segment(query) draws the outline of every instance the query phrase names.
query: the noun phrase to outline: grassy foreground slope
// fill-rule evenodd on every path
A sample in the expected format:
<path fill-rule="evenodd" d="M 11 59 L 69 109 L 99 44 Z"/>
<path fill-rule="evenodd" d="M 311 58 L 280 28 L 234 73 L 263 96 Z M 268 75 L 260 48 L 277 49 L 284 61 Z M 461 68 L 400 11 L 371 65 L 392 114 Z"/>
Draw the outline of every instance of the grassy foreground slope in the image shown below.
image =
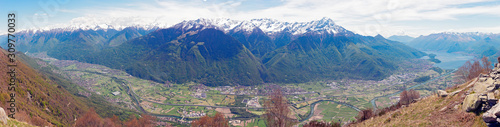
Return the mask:
<path fill-rule="evenodd" d="M 67 77 L 61 69 L 46 62 L 40 59 L 35 59 L 27 56 L 23 54 L 19 54 L 17 57 L 24 63 L 28 65 L 33 69 L 37 71 L 40 75 L 49 79 L 55 84 L 59 85 L 66 90 L 73 95 L 68 95 L 74 97 L 90 108 L 94 108 L 99 115 L 103 117 L 111 117 L 114 115 L 119 116 L 121 120 L 127 119 L 130 114 L 137 114 L 139 111 L 119 107 L 119 105 L 113 103 L 107 100 L 104 96 L 99 94 L 96 92 L 90 91 L 79 85 L 70 80 L 71 77 Z M 85 109 L 85 113 L 89 109 Z"/>
<path fill-rule="evenodd" d="M 458 86 L 458 87 L 447 90 L 447 92 L 461 91 L 456 94 L 452 96 L 444 97 L 440 97 L 435 94 L 428 97 L 422 99 L 415 103 L 410 104 L 409 106 L 385 113 L 384 115 L 378 116 L 367 120 L 360 123 L 353 124 L 350 126 L 361 127 L 367 127 L 382 126 L 387 127 L 418 126 L 454 126 L 459 127 L 463 126 L 472 127 L 485 127 L 486 125 L 482 118 L 480 114 L 469 113 L 461 110 L 461 104 L 465 97 L 464 95 L 467 90 L 471 89 L 471 86 L 467 87 L 469 83 L 463 84 Z"/>
<path fill-rule="evenodd" d="M 8 119 L 6 124 L 0 124 L 1 126 L 12 127 L 37 127 L 32 125 L 31 125 L 25 122 L 21 122 L 17 120 L 13 119 Z"/>
<path fill-rule="evenodd" d="M 102 117 L 110 117 L 113 115 L 117 115 L 123 119 L 128 118 L 129 114 L 135 114 L 136 112 L 117 107 L 104 99 L 103 97 L 89 91 L 69 81 L 59 74 L 53 72 L 56 68 L 43 61 L 37 59 L 33 59 L 21 53 L 16 53 L 17 62 L 16 75 L 17 79 L 22 82 L 17 84 L 15 91 L 16 97 L 16 112 L 15 116 L 16 120 L 39 126 L 69 126 L 73 125 L 76 119 L 93 107 Z M 7 74 L 9 68 L 7 66 L 9 58 L 7 58 L 7 52 L 0 48 L 0 82 L 4 83 L 8 83 L 9 77 Z M 6 102 L 10 99 L 11 91 L 6 87 L 0 87 L 0 106 L 7 110 L 10 104 Z M 88 96 L 83 96 L 82 93 L 88 93 Z"/>
<path fill-rule="evenodd" d="M 72 124 L 76 118 L 77 118 L 89 108 L 87 105 L 78 98 L 74 96 L 64 88 L 59 85 L 48 77 L 41 74 L 39 72 L 23 62 L 19 58 L 23 54 L 16 54 L 16 58 L 18 58 L 16 70 L 17 85 L 15 91 L 11 91 L 6 87 L 0 87 L 0 106 L 7 110 L 10 104 L 7 101 L 11 99 L 10 94 L 13 92 L 16 94 L 15 98 L 16 111 L 14 116 L 17 120 L 22 121 L 40 126 L 45 125 L 68 126 Z M 7 58 L 7 52 L 0 48 L 0 81 L 3 84 L 10 80 L 9 76 L 7 74 L 9 68 L 7 66 L 9 58 Z M 11 111 L 6 111 L 8 115 Z"/>

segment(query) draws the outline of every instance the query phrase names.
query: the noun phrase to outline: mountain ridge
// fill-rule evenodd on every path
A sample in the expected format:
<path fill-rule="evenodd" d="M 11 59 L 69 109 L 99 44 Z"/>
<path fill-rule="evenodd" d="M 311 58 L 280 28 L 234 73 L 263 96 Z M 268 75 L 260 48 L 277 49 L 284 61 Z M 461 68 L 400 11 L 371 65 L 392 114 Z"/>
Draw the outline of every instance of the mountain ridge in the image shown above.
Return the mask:
<path fill-rule="evenodd" d="M 390 40 L 397 41 L 407 44 L 406 43 L 410 42 L 416 38 L 406 35 L 392 35 L 394 36 L 390 36 L 390 37 L 386 39 Z"/>
<path fill-rule="evenodd" d="M 481 54 L 483 51 L 481 47 L 493 47 L 499 50 L 500 38 L 500 34 L 487 33 L 475 32 L 444 32 L 438 33 L 430 34 L 426 36 L 421 36 L 416 38 L 407 44 L 412 47 L 423 50 L 435 51 L 456 52 L 464 52 L 468 53 Z"/>
<path fill-rule="evenodd" d="M 316 21 L 291 23 L 268 19 L 253 20 L 239 22 L 227 19 L 203 19 L 184 21 L 169 28 L 152 30 L 132 28 L 120 30 L 81 30 L 58 33 L 39 33 L 33 34 L 34 39 L 26 38 L 20 45 L 36 45 L 37 50 L 29 50 L 29 52 L 46 52 L 49 56 L 63 60 L 76 60 L 89 63 L 105 65 L 115 69 L 124 70 L 132 75 L 146 79 L 161 82 L 173 81 L 179 83 L 190 81 L 195 81 L 210 85 L 252 85 L 266 82 L 285 83 L 305 82 L 318 79 L 329 79 L 352 78 L 377 80 L 382 78 L 398 68 L 397 63 L 401 60 L 421 57 L 426 54 L 394 41 L 390 41 L 381 36 L 372 37 L 359 35 L 335 24 L 332 19 L 324 18 Z M 20 48 L 24 53 L 28 50 Z M 46 34 L 52 36 L 37 36 Z M 265 26 L 264 29 L 257 26 Z M 340 66 L 349 66 L 344 68 Z"/>
<path fill-rule="evenodd" d="M 223 18 L 214 19 L 210 19 L 200 18 L 202 19 L 184 21 L 171 27 L 177 28 L 181 28 L 187 30 L 191 29 L 204 28 L 214 28 L 225 32 L 234 31 L 232 32 L 240 31 L 251 32 L 254 28 L 258 28 L 268 35 L 275 34 L 281 32 L 289 32 L 295 35 L 304 34 L 311 31 L 318 32 L 336 33 L 340 33 L 351 32 L 340 26 L 335 24 L 332 19 L 326 18 L 321 19 L 308 22 L 283 22 L 266 18 L 262 19 L 241 20 L 221 19 Z"/>

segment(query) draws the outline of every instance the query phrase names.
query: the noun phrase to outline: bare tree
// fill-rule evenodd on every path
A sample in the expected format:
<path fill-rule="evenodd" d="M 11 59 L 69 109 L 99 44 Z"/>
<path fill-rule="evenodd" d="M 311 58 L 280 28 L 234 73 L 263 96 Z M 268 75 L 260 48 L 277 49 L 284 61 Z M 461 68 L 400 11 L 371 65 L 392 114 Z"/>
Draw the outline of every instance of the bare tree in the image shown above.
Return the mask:
<path fill-rule="evenodd" d="M 204 116 L 199 119 L 192 122 L 191 125 L 193 127 L 229 127 L 228 120 L 226 120 L 222 114 L 218 112 L 212 117 L 208 116 Z"/>
<path fill-rule="evenodd" d="M 483 59 L 482 57 L 481 62 L 484 70 L 483 71 L 483 72 L 488 73 L 492 68 L 491 64 L 492 64 L 485 55 L 484 57 L 483 55 Z"/>
<path fill-rule="evenodd" d="M 94 109 L 90 109 L 88 112 L 79 118 L 77 120 L 75 123 L 75 127 L 104 127 L 104 122 L 102 118 L 96 113 Z"/>
<path fill-rule="evenodd" d="M 399 103 L 403 105 L 409 104 L 410 100 L 408 95 L 408 91 L 404 90 L 404 91 L 400 93 L 400 98 Z"/>
<path fill-rule="evenodd" d="M 455 76 L 455 81 L 457 84 L 461 84 L 475 78 L 481 74 L 481 73 L 486 74 L 492 69 L 491 63 L 488 59 L 487 57 L 484 57 L 480 60 L 468 61 L 458 69 L 455 73 L 456 77 Z"/>
<path fill-rule="evenodd" d="M 340 123 L 336 122 L 327 123 L 323 121 L 310 121 L 310 122 L 305 124 L 305 125 L 302 126 L 304 127 L 341 127 Z"/>
<path fill-rule="evenodd" d="M 419 92 L 413 89 L 411 89 L 408 93 L 410 99 L 410 103 L 414 102 L 415 100 L 420 98 L 420 96 Z"/>
<path fill-rule="evenodd" d="M 417 99 L 421 97 L 420 96 L 419 92 L 412 89 L 409 91 L 404 90 L 404 91 L 400 93 L 400 99 L 399 103 L 402 105 L 407 105 L 413 102 Z"/>
<path fill-rule="evenodd" d="M 365 109 L 360 111 L 359 113 L 358 111 L 357 121 L 355 122 L 361 122 L 365 120 L 367 120 L 374 116 L 373 110 L 370 108 L 369 109 Z"/>
<path fill-rule="evenodd" d="M 484 70 L 479 61 L 474 61 L 469 71 L 469 74 L 467 80 L 470 80 L 478 76 L 480 75 L 478 74 L 481 74 Z"/>
<path fill-rule="evenodd" d="M 458 85 L 459 84 L 466 82 L 468 79 L 470 67 L 472 66 L 472 63 L 469 61 L 468 60 L 465 64 L 458 68 L 458 69 L 455 73 L 455 74 L 457 77 L 456 76 L 455 81 Z"/>
<path fill-rule="evenodd" d="M 289 127 L 293 126 L 294 122 L 291 118 L 288 118 L 289 112 L 290 114 L 290 110 L 288 107 L 287 100 L 283 95 L 282 91 L 279 89 L 274 89 L 272 93 L 268 96 L 268 100 L 265 101 L 264 105 L 266 108 L 266 112 L 264 115 L 265 120 L 266 118 L 266 123 L 268 127 Z"/>

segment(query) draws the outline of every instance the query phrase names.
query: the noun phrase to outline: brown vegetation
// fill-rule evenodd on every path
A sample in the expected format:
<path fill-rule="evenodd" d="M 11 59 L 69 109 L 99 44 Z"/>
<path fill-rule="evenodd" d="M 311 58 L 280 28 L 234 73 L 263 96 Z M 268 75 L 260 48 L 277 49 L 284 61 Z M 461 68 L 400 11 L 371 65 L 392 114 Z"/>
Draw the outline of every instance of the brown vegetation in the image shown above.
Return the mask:
<path fill-rule="evenodd" d="M 229 127 L 229 125 L 228 120 L 225 119 L 223 114 L 222 114 L 218 112 L 212 117 L 208 116 L 204 116 L 197 120 L 194 120 L 191 124 L 192 127 Z"/>
<path fill-rule="evenodd" d="M 77 120 L 74 126 L 77 127 L 121 127 L 125 124 L 125 127 L 151 127 L 155 126 L 153 122 L 157 119 L 155 117 L 148 115 L 141 115 L 142 117 L 138 119 L 134 115 L 130 115 L 130 117 L 128 121 L 124 122 L 119 120 L 117 116 L 114 116 L 110 118 L 106 118 L 104 119 L 99 116 L 93 109 L 90 109 L 89 111 L 78 119 Z"/>
<path fill-rule="evenodd" d="M 484 57 L 480 60 L 474 60 L 471 64 L 471 61 L 468 61 L 458 69 L 455 73 L 456 76 L 455 81 L 456 82 L 459 84 L 461 84 L 474 78 L 475 78 L 481 74 L 481 73 L 486 74 L 492 69 L 491 64 L 491 62 L 489 62 L 487 57 Z"/>
<path fill-rule="evenodd" d="M 398 108 L 402 105 L 397 104 L 387 108 L 384 108 L 385 111 L 379 110 L 378 116 L 366 120 L 362 122 L 357 122 L 350 125 L 356 127 L 360 126 L 362 127 L 385 126 L 454 126 L 481 127 L 486 125 L 480 116 L 470 113 L 465 112 L 459 108 L 455 108 L 461 105 L 461 103 L 465 97 L 464 95 L 469 88 L 467 83 L 461 85 L 457 85 L 456 89 L 464 88 L 465 90 L 459 92 L 453 96 L 445 97 L 446 98 L 440 97 L 435 94 L 405 107 L 406 108 Z"/>
<path fill-rule="evenodd" d="M 47 125 L 47 122 L 41 118 L 36 116 L 37 117 L 33 117 L 31 120 L 31 124 L 37 126 L 42 126 L 42 127 Z"/>
<path fill-rule="evenodd" d="M 400 98 L 399 103 L 402 105 L 407 105 L 414 102 L 416 99 L 420 98 L 420 94 L 416 91 L 412 89 L 409 91 L 404 90 L 404 91 L 400 93 Z"/>
<path fill-rule="evenodd" d="M 285 96 L 284 98 L 282 91 L 279 89 L 274 89 L 272 93 L 268 96 L 269 99 L 265 101 L 265 102 L 264 106 L 267 108 L 264 117 L 266 120 L 266 125 L 269 127 L 289 127 L 293 126 L 295 120 L 292 119 L 288 117 L 290 110 L 288 107 L 287 100 Z"/>
<path fill-rule="evenodd" d="M 75 127 L 104 127 L 103 123 L 103 119 L 92 109 L 89 110 L 89 111 L 78 119 L 75 124 Z"/>
<path fill-rule="evenodd" d="M 374 114 L 372 109 L 370 108 L 368 109 L 361 110 L 360 112 L 359 112 L 357 117 L 356 118 L 357 122 L 361 122 L 365 120 L 370 119 L 372 117 L 374 117 Z"/>
<path fill-rule="evenodd" d="M 398 109 L 403 105 L 408 105 L 417 101 L 415 100 L 420 98 L 420 96 L 419 92 L 412 89 L 409 91 L 404 90 L 404 91 L 400 93 L 400 100 L 397 104 L 384 108 L 374 111 L 370 108 L 371 109 L 365 109 L 358 112 L 358 116 L 356 117 L 356 121 L 352 123 L 359 123 L 369 119 L 373 117 L 385 115 L 388 112 L 394 111 Z"/>
<path fill-rule="evenodd" d="M 386 107 L 382 109 L 378 109 L 375 114 L 375 115 L 380 116 L 381 116 L 389 112 L 394 111 L 400 108 L 401 108 L 401 104 L 399 103 L 396 104 L 388 107 Z"/>
<path fill-rule="evenodd" d="M 302 126 L 305 127 L 341 127 L 340 123 L 336 122 L 327 123 L 323 121 L 310 121 L 310 122 Z"/>
<path fill-rule="evenodd" d="M 157 118 L 149 115 L 142 114 L 140 118 L 138 119 L 134 116 L 136 115 L 131 115 L 128 121 L 129 122 L 125 122 L 125 126 L 128 127 L 151 127 L 155 126 L 154 123 L 154 122 L 156 119 Z"/>
<path fill-rule="evenodd" d="M 17 61 L 16 62 L 16 74 L 17 84 L 15 90 L 11 91 L 6 87 L 0 87 L 0 107 L 6 108 L 11 106 L 6 102 L 11 99 L 9 93 L 15 93 L 16 111 L 14 116 L 17 120 L 37 125 L 54 126 L 69 126 L 75 123 L 74 119 L 84 113 L 89 109 L 88 105 L 82 102 L 82 99 L 73 95 L 64 88 L 58 87 L 60 85 L 54 79 L 42 74 L 27 64 L 22 58 L 27 57 L 22 54 L 16 54 Z M 0 75 L 0 80 L 3 84 L 10 80 L 10 76 L 8 76 L 6 72 L 10 71 L 6 64 L 11 64 L 4 49 L 0 49 Z"/>

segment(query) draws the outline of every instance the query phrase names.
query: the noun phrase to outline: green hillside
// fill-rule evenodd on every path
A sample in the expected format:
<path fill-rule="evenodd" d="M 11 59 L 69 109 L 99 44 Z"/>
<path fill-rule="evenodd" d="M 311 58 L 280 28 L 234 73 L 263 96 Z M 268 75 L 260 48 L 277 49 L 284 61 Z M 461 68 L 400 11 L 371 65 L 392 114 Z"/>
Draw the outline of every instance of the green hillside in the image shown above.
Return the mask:
<path fill-rule="evenodd" d="M 340 36 L 321 37 L 307 36 L 300 37 L 289 44 L 267 54 L 262 59 L 269 71 L 269 80 L 277 82 L 304 82 L 319 79 L 338 79 L 345 78 L 362 79 L 379 80 L 391 74 L 392 71 L 398 68 L 398 62 L 404 59 L 421 57 L 424 53 L 408 47 L 398 42 L 388 41 L 382 38 L 365 37 L 358 35 L 352 37 Z"/>

